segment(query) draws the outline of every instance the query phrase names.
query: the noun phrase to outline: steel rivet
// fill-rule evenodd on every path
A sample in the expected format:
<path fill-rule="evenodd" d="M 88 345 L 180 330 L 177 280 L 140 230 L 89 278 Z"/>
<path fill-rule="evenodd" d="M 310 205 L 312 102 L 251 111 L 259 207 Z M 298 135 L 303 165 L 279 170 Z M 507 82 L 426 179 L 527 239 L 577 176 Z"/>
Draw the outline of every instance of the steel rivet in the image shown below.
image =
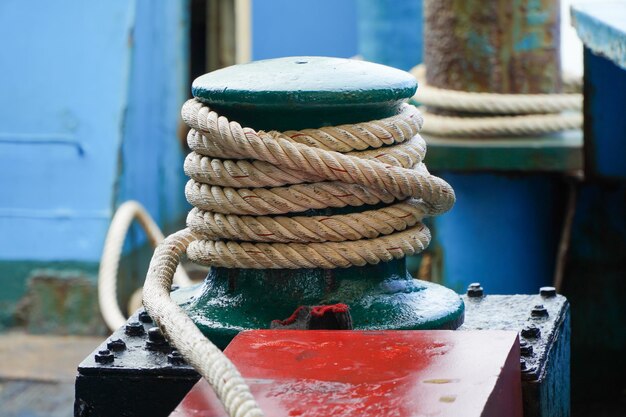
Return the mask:
<path fill-rule="evenodd" d="M 185 364 L 185 361 L 179 351 L 175 350 L 173 350 L 167 357 L 168 362 L 173 365 L 181 365 Z"/>
<path fill-rule="evenodd" d="M 107 344 L 107 348 L 112 351 L 122 351 L 126 349 L 126 345 L 124 341 L 120 339 L 114 339 L 116 340 L 109 341 Z"/>
<path fill-rule="evenodd" d="M 547 286 L 545 287 L 541 287 L 539 292 L 541 297 L 547 298 L 551 298 L 556 296 L 557 294 L 555 287 L 551 287 Z"/>
<path fill-rule="evenodd" d="M 541 334 L 541 332 L 539 328 L 534 326 L 529 326 L 521 330 L 521 336 L 525 338 L 536 339 L 534 338 L 539 338 Z"/>
<path fill-rule="evenodd" d="M 142 324 L 143 323 L 137 322 L 139 321 L 134 321 L 129 323 L 125 326 L 125 333 L 130 336 L 139 336 L 144 334 L 145 330 Z"/>
<path fill-rule="evenodd" d="M 152 323 L 153 321 L 149 314 L 145 311 L 141 311 L 138 316 L 140 322 L 145 323 Z"/>
<path fill-rule="evenodd" d="M 536 318 L 544 318 L 549 316 L 549 314 L 546 308 L 541 304 L 537 304 L 531 311 L 531 317 Z"/>
<path fill-rule="evenodd" d="M 154 351 L 165 351 L 169 350 L 169 345 L 158 327 L 153 327 L 148 330 L 148 336 L 149 340 L 146 343 L 146 349 Z"/>
<path fill-rule="evenodd" d="M 484 296 L 484 291 L 480 283 L 473 283 L 468 286 L 467 292 L 467 296 L 471 298 L 475 298 Z"/>
<path fill-rule="evenodd" d="M 524 357 L 532 356 L 533 352 L 533 346 L 531 345 L 527 342 L 521 339 L 520 344 L 520 352 L 521 356 L 526 356 Z"/>
<path fill-rule="evenodd" d="M 114 361 L 114 356 L 110 350 L 106 349 L 104 350 L 100 350 L 95 356 L 95 362 L 103 364 L 110 363 Z"/>

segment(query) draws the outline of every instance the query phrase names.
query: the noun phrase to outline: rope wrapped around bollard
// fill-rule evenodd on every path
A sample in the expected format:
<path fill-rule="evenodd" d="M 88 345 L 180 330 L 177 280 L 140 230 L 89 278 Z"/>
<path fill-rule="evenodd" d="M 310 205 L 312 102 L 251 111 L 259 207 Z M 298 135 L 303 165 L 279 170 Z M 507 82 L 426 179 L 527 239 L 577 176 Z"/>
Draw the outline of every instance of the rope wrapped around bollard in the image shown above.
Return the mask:
<path fill-rule="evenodd" d="M 570 78 L 564 79 L 566 90 L 578 92 L 559 94 L 506 94 L 459 91 L 433 87 L 426 84 L 426 67 L 422 63 L 411 70 L 411 74 L 418 80 L 420 87 L 414 99 L 427 108 L 421 108 L 423 113 L 427 115 L 428 122 L 422 133 L 442 136 L 480 138 L 489 138 L 507 136 L 524 136 L 544 134 L 582 128 L 583 121 L 582 110 L 583 97 L 579 92 L 582 88 L 579 80 Z M 433 109 L 464 113 L 464 117 L 438 114 L 428 111 L 429 108 Z"/>
<path fill-rule="evenodd" d="M 384 119 L 355 124 L 285 132 L 252 130 L 220 116 L 195 98 L 183 105 L 182 118 L 190 128 L 188 143 L 193 152 L 185 160 L 185 172 L 190 178 L 185 190 L 188 201 L 194 206 L 187 219 L 188 228 L 169 236 L 155 251 L 144 286 L 144 306 L 169 340 L 215 390 L 230 416 L 259 416 L 263 414 L 234 365 L 200 332 L 188 316 L 169 296 L 173 274 L 184 252 L 193 261 L 207 265 L 231 268 L 334 268 L 374 264 L 418 253 L 428 245 L 431 232 L 420 222 L 424 217 L 440 214 L 450 209 L 455 201 L 454 191 L 446 182 L 430 174 L 423 162 L 427 146 L 419 134 L 423 121 L 418 109 L 405 104 L 398 115 Z M 364 205 L 380 207 L 356 213 L 325 216 L 285 215 L 289 213 L 303 213 L 309 210 Z"/>

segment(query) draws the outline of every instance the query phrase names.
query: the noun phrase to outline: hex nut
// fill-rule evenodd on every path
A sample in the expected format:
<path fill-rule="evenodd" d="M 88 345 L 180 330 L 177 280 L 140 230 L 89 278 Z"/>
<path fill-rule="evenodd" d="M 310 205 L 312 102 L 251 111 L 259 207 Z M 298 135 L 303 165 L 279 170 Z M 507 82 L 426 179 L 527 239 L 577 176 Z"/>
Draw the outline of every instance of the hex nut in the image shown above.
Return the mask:
<path fill-rule="evenodd" d="M 527 342 L 523 340 L 521 341 L 520 342 L 520 355 L 526 357 L 532 356 L 533 352 L 533 346 L 531 345 Z"/>
<path fill-rule="evenodd" d="M 137 321 L 133 321 L 126 324 L 125 329 L 125 333 L 130 336 L 139 336 L 144 334 L 145 332 L 145 328 L 144 330 L 143 324 Z"/>
<path fill-rule="evenodd" d="M 141 311 L 138 316 L 139 321 L 143 323 L 152 323 L 153 321 L 149 314 L 144 310 L 145 311 Z"/>
<path fill-rule="evenodd" d="M 97 363 L 104 364 L 111 363 L 114 361 L 114 357 L 113 353 L 109 350 L 107 349 L 103 349 L 105 350 L 99 350 L 97 354 L 95 356 L 95 360 Z"/>
<path fill-rule="evenodd" d="M 167 357 L 168 363 L 177 366 L 186 364 L 184 359 L 178 350 L 173 350 Z"/>
<path fill-rule="evenodd" d="M 522 329 L 520 333 L 522 337 L 530 339 L 535 339 L 540 337 L 541 333 L 540 329 L 537 327 L 533 326 L 529 326 Z"/>
<path fill-rule="evenodd" d="M 126 345 L 125 342 L 121 339 L 114 339 L 116 340 L 112 340 L 107 343 L 107 348 L 111 351 L 122 351 L 126 349 Z"/>
<path fill-rule="evenodd" d="M 484 290 L 480 283 L 473 283 L 468 286 L 467 292 L 467 296 L 471 298 L 475 298 L 482 297 L 484 294 Z"/>
<path fill-rule="evenodd" d="M 541 304 L 539 304 L 534 306 L 534 307 L 531 311 L 531 317 L 536 318 L 545 318 L 549 316 L 549 314 L 546 308 Z"/>
<path fill-rule="evenodd" d="M 541 287 L 539 292 L 541 297 L 546 298 L 551 298 L 556 297 L 557 293 L 555 287 L 545 286 L 547 287 Z"/>

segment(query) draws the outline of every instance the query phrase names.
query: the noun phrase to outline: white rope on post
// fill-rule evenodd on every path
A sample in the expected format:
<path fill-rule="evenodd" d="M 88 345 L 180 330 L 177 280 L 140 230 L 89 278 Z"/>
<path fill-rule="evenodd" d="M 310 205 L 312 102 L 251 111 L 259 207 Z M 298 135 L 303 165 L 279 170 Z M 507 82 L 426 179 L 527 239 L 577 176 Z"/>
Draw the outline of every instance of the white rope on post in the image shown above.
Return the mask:
<path fill-rule="evenodd" d="M 155 251 L 144 286 L 144 306 L 169 341 L 210 384 L 231 417 L 257 417 L 263 415 L 245 382 L 234 366 L 198 329 L 193 322 L 170 297 L 171 279 L 183 253 L 196 263 L 231 268 L 334 268 L 379 263 L 420 252 L 429 244 L 430 233 L 420 220 L 448 211 L 455 202 L 454 191 L 446 182 L 430 174 L 423 162 L 427 146 L 418 133 L 424 120 L 413 106 L 405 105 L 397 116 L 363 123 L 286 132 L 263 132 L 244 127 L 219 115 L 194 98 L 183 105 L 182 118 L 190 128 L 188 143 L 193 152 L 185 160 L 185 171 L 191 178 L 185 190 L 188 201 L 194 206 L 187 219 L 188 228 L 168 237 Z M 382 203 L 389 204 L 385 207 L 351 214 L 324 216 L 283 216 L 314 209 Z"/>

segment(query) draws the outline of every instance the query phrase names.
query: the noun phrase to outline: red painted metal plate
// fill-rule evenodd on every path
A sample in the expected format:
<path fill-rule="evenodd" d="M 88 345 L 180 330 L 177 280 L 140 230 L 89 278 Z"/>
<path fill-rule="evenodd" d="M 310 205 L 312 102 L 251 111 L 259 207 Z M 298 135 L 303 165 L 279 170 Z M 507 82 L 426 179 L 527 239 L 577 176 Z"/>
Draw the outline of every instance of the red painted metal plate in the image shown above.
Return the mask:
<path fill-rule="evenodd" d="M 234 339 L 225 351 L 251 386 L 252 392 L 268 417 L 387 417 L 454 416 L 483 417 L 498 416 L 521 417 L 522 411 L 519 345 L 516 332 L 502 331 L 386 331 L 382 332 L 261 330 L 241 333 Z M 225 412 L 205 380 L 200 380 L 171 415 L 177 417 L 195 416 L 210 417 L 226 416 Z"/>

